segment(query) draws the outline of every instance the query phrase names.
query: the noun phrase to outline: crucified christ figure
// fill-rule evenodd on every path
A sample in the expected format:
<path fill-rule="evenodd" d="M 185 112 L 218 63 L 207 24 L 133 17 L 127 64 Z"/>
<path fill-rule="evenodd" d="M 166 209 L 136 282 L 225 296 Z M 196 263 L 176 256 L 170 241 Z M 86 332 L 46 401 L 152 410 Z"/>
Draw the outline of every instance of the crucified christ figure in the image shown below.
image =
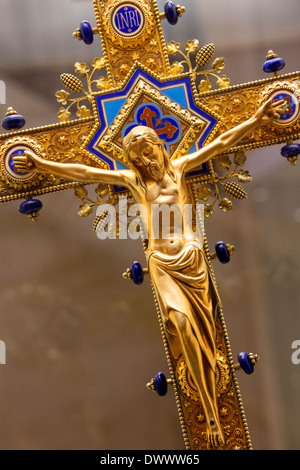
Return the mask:
<path fill-rule="evenodd" d="M 216 394 L 216 363 L 215 322 L 219 299 L 211 278 L 201 243 L 196 239 L 192 228 L 187 225 L 170 222 L 167 233 L 162 226 L 152 237 L 150 210 L 153 205 L 176 205 L 184 215 L 184 206 L 189 203 L 185 177 L 187 173 L 231 148 L 257 127 L 265 125 L 280 117 L 286 105 L 281 101 L 273 102 L 269 100 L 260 107 L 251 118 L 220 136 L 206 146 L 195 152 L 174 160 L 170 159 L 161 141 L 153 129 L 143 126 L 134 127 L 123 139 L 123 148 L 128 161 L 129 170 L 106 170 L 94 168 L 79 164 L 67 164 L 48 161 L 31 151 L 26 152 L 23 156 L 13 156 L 15 171 L 22 172 L 48 173 L 83 183 L 103 183 L 128 188 L 136 202 L 146 208 L 148 233 L 148 243 L 146 251 L 150 276 L 159 302 L 166 336 L 171 350 L 176 360 L 181 354 L 197 390 L 204 410 L 208 445 L 215 447 L 225 444 L 219 417 Z"/>

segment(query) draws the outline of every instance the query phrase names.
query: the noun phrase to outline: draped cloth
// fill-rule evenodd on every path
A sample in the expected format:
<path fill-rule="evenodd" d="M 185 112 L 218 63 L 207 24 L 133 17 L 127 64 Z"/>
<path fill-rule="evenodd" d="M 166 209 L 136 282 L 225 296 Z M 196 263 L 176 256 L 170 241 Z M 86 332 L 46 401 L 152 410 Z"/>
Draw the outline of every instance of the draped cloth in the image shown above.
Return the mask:
<path fill-rule="evenodd" d="M 155 251 L 149 254 L 148 263 L 149 271 L 159 304 L 166 333 L 173 355 L 177 360 L 181 352 L 178 329 L 172 322 L 169 316 L 171 310 L 178 312 L 190 323 L 193 338 L 189 338 L 198 345 L 198 361 L 215 371 L 216 365 L 216 345 L 215 322 L 219 298 L 213 283 L 202 247 L 198 241 L 187 243 L 177 255 L 168 255 Z"/>

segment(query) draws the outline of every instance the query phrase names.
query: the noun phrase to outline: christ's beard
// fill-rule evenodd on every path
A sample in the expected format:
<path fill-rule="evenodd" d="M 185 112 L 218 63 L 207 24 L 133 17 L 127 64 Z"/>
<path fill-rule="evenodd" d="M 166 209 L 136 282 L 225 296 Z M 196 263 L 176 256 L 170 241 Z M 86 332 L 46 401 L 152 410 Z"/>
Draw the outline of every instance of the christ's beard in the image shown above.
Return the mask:
<path fill-rule="evenodd" d="M 160 168 L 159 166 L 154 163 L 151 163 L 150 165 L 145 168 L 145 172 L 147 175 L 147 176 L 156 181 L 158 181 L 162 179 L 164 175 L 164 168 Z"/>

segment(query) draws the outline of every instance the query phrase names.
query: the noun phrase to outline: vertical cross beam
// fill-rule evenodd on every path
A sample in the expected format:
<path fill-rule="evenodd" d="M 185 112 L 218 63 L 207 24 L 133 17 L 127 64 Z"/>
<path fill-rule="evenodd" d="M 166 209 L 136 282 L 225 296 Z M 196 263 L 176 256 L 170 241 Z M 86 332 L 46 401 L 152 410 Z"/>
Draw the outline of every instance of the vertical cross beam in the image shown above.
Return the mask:
<path fill-rule="evenodd" d="M 213 60 L 214 48 L 212 44 L 200 47 L 198 40 L 190 40 L 183 50 L 175 41 L 165 44 L 160 20 L 165 16 L 173 23 L 184 10 L 168 2 L 164 16 L 160 14 L 155 0 L 95 0 L 94 5 L 97 28 L 93 28 L 85 21 L 74 35 L 90 44 L 97 33 L 102 43 L 103 57 L 95 58 L 91 65 L 75 63 L 75 74 L 62 74 L 61 79 L 65 89 L 58 91 L 56 97 L 61 106 L 58 113 L 60 123 L 29 130 L 16 130 L 21 120 L 12 110 L 8 111 L 4 124 L 11 132 L 0 136 L 0 203 L 23 198 L 22 211 L 35 220 L 41 207 L 34 197 L 75 187 L 75 195 L 81 200 L 80 215 L 89 215 L 95 205 L 102 206 L 104 194 L 111 205 L 117 204 L 120 197 L 131 196 L 135 192 L 113 183 L 112 172 L 129 171 L 130 159 L 124 153 L 122 143 L 138 125 L 148 127 L 164 140 L 165 147 L 174 165 L 182 158 L 198 151 L 249 118 L 267 102 L 286 101 L 286 109 L 266 126 L 257 128 L 227 149 L 186 175 L 186 200 L 194 209 L 193 226 L 199 226 L 203 237 L 201 250 L 207 271 L 210 296 L 219 297 L 212 262 L 217 257 L 223 264 L 229 261 L 233 248 L 220 243 L 213 254 L 209 248 L 202 220 L 212 215 L 217 204 L 225 212 L 232 207 L 232 199 L 243 199 L 247 195 L 241 184 L 252 179 L 243 167 L 246 159 L 244 151 L 287 141 L 286 157 L 294 164 L 296 161 L 291 142 L 299 137 L 299 72 L 279 77 L 277 71 L 272 78 L 230 88 L 229 79 L 223 74 L 224 60 L 219 58 Z M 208 422 L 207 408 L 199 394 L 200 384 L 193 379 L 184 354 L 185 343 L 176 352 L 172 347 L 161 293 L 157 287 L 155 268 L 150 270 L 150 278 L 170 373 L 169 383 L 173 386 L 186 449 L 220 448 L 225 449 L 252 449 L 251 441 L 236 375 L 237 367 L 233 358 L 221 304 L 217 305 L 214 328 L 214 362 L 216 374 L 215 393 L 222 437 L 209 435 L 208 428 L 215 425 Z M 81 179 L 72 178 L 54 170 L 56 164 L 82 164 L 90 170 L 107 171 L 107 179 L 96 187 L 95 200 L 91 201 Z M 15 166 L 17 159 L 29 154 L 37 156 L 54 171 L 42 172 L 21 171 Z M 256 356 L 243 353 L 240 357 L 240 365 L 248 374 L 253 372 Z M 149 383 L 148 387 L 164 394 L 167 382 L 161 374 Z M 98 234 L 107 222 L 103 214 L 98 213 L 94 223 L 94 229 Z M 144 278 L 140 268 L 135 266 L 126 273 L 127 278 Z M 212 92 L 210 79 L 217 76 L 218 89 Z M 194 326 L 201 331 L 201 319 L 197 318 Z M 146 255 L 148 251 L 148 236 L 143 241 Z M 203 73 L 202 69 L 212 61 L 211 67 Z M 273 65 L 276 56 L 268 59 Z M 77 117 L 71 120 L 73 110 Z M 181 57 L 180 62 L 171 58 Z"/>

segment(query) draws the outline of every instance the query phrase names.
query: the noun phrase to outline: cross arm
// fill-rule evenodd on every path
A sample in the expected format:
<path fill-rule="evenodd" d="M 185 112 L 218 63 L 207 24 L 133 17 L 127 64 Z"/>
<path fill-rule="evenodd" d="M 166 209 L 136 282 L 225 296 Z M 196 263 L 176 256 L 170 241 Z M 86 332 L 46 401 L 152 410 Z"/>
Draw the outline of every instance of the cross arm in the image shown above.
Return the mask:
<path fill-rule="evenodd" d="M 211 159 L 225 152 L 233 146 L 237 144 L 252 131 L 258 127 L 271 123 L 274 119 L 278 119 L 284 111 L 286 106 L 284 100 L 279 100 L 274 102 L 270 99 L 262 105 L 260 107 L 252 116 L 244 122 L 222 134 L 209 144 L 197 151 L 189 154 L 185 157 L 182 158 L 186 160 L 185 169 L 187 172 L 196 168 Z"/>
<path fill-rule="evenodd" d="M 13 158 L 14 167 L 16 172 L 22 173 L 30 172 L 51 174 L 74 181 L 88 184 L 89 183 L 100 183 L 114 185 L 120 185 L 127 186 L 128 184 L 129 172 L 125 170 L 114 171 L 95 168 L 86 165 L 73 163 L 60 163 L 43 159 L 30 150 L 26 150 L 22 156 L 15 155 Z"/>

